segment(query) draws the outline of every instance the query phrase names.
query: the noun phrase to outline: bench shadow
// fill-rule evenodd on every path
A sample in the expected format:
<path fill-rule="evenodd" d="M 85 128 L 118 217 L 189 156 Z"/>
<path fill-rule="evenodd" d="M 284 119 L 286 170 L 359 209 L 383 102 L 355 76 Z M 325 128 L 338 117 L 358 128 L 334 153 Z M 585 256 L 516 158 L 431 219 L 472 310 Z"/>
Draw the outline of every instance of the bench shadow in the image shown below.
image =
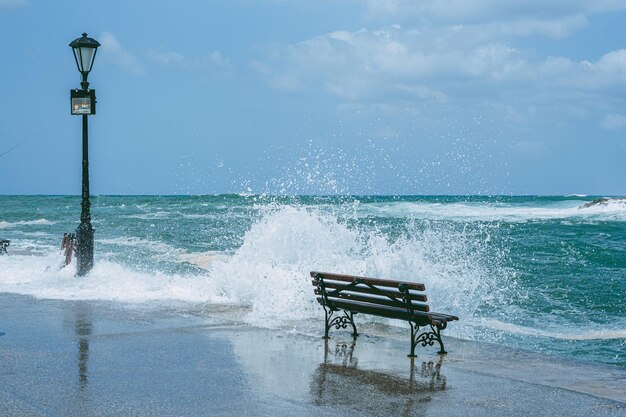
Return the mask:
<path fill-rule="evenodd" d="M 437 363 L 429 362 L 415 363 L 415 359 L 411 358 L 408 378 L 385 372 L 361 369 L 354 354 L 356 339 L 350 343 L 338 342 L 334 344 L 325 340 L 324 361 L 320 363 L 311 380 L 311 396 L 315 405 L 322 406 L 344 407 L 370 415 L 386 415 L 415 416 L 426 415 L 429 404 L 432 400 L 433 394 L 446 390 L 446 377 L 440 372 L 444 358 L 441 354 Z"/>

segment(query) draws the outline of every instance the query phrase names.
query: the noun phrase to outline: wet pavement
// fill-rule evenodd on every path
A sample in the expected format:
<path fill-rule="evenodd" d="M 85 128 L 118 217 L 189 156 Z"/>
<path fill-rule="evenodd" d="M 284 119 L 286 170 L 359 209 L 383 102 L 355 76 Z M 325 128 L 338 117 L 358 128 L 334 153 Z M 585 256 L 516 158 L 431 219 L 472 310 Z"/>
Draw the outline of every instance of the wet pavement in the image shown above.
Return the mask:
<path fill-rule="evenodd" d="M 339 334 L 327 342 L 321 338 L 289 331 L 260 329 L 232 321 L 217 307 L 208 307 L 200 312 L 176 308 L 127 307 L 95 301 L 51 301 L 0 293 L 0 416 L 121 416 L 312 415 L 485 416 L 533 416 L 556 415 L 579 416 L 621 416 L 626 414 L 626 368 L 574 362 L 494 346 L 447 339 L 448 356 L 438 356 L 435 348 L 422 350 L 414 361 L 406 357 L 407 341 L 363 335 L 355 342 L 347 335 Z"/>

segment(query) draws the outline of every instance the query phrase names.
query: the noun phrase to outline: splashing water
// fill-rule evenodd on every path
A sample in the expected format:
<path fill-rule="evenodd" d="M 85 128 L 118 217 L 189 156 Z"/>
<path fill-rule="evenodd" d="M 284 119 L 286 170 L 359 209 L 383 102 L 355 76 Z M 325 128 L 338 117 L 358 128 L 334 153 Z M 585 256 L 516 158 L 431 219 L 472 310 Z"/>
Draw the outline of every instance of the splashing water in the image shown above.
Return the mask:
<path fill-rule="evenodd" d="M 231 258 L 213 263 L 209 269 L 211 278 L 229 298 L 252 306 L 251 317 L 256 324 L 287 318 L 293 320 L 319 316 L 319 308 L 313 297 L 308 271 L 322 270 L 366 276 L 388 277 L 425 283 L 435 301 L 435 307 L 456 312 L 470 318 L 484 301 L 478 294 L 489 294 L 488 298 L 496 297 L 497 290 L 487 269 L 471 260 L 483 255 L 472 236 L 450 230 L 428 228 L 420 231 L 415 224 L 392 242 L 384 233 L 373 230 L 363 231 L 340 222 L 332 215 L 301 207 L 286 206 L 271 209 L 246 233 L 243 244 Z"/>

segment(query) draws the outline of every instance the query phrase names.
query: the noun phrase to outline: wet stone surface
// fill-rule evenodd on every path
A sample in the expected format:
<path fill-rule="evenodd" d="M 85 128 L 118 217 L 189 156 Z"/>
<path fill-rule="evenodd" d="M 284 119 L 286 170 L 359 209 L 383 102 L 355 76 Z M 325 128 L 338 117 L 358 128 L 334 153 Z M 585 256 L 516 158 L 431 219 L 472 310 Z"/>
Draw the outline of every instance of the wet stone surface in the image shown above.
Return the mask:
<path fill-rule="evenodd" d="M 317 415 L 480 416 L 532 416 L 557 415 L 580 416 L 620 416 L 626 413 L 626 403 L 579 392 L 576 387 L 594 391 L 593 382 L 604 375 L 609 383 L 618 387 L 626 372 L 620 368 L 555 362 L 549 358 L 453 340 L 448 345 L 450 354 L 442 357 L 435 354 L 436 349 L 420 351 L 414 361 L 406 357 L 406 344 L 390 338 L 362 336 L 355 343 L 346 335 L 339 335 L 326 342 L 318 336 L 309 336 L 281 330 L 260 329 L 225 320 L 219 311 L 177 308 L 138 308 L 99 302 L 44 301 L 22 296 L 2 294 L 0 305 L 0 389 L 0 416 L 120 416 Z M 576 377 L 576 368 L 586 374 L 587 379 Z M 572 389 L 558 388 L 572 379 Z M 617 396 L 610 389 L 599 394 Z"/>

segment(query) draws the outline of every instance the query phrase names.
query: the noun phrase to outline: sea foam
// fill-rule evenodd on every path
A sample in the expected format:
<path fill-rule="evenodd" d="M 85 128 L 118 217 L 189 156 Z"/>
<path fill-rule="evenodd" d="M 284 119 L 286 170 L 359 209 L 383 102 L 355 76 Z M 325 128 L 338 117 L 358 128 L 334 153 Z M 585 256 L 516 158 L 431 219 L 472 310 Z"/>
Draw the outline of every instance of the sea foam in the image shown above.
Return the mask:
<path fill-rule="evenodd" d="M 565 340 L 603 340 L 626 339 L 626 328 L 617 328 L 613 327 L 599 328 L 591 327 L 588 329 L 568 330 L 570 329 L 553 329 L 549 330 L 532 328 L 533 327 L 522 326 L 497 320 L 484 319 L 479 322 L 486 327 L 506 332 L 512 334 L 523 335 Z"/>

